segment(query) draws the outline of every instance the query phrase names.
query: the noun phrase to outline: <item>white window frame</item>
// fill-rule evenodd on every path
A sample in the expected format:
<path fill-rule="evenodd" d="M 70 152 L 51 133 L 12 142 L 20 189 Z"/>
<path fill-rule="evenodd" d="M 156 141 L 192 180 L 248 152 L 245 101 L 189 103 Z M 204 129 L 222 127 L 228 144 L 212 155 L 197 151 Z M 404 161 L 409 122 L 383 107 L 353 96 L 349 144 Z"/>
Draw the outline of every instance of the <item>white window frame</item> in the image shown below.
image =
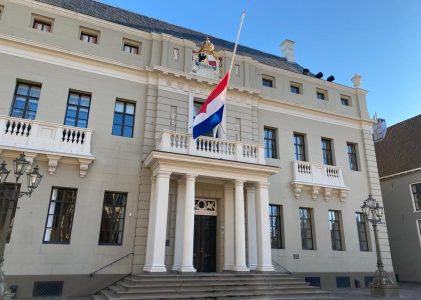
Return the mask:
<path fill-rule="evenodd" d="M 421 184 L 421 181 L 417 182 L 414 182 L 409 184 L 409 189 L 412 201 L 412 205 L 413 205 L 414 212 L 421 212 L 421 209 L 419 210 L 416 209 L 414 196 L 412 190 L 412 185 Z"/>

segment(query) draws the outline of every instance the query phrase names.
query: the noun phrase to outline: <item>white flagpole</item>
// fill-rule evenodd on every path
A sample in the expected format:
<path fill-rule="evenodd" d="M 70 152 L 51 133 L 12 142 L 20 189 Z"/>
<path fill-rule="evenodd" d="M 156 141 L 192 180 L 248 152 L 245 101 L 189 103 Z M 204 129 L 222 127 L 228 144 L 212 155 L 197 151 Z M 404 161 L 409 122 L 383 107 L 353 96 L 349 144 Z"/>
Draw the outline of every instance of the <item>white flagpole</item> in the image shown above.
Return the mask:
<path fill-rule="evenodd" d="M 238 30 L 234 48 L 233 51 L 232 58 L 230 64 L 230 66 L 228 70 L 229 76 L 230 78 L 233 66 L 237 48 L 239 41 L 241 31 L 245 15 L 245 11 L 243 11 L 241 17 L 239 28 Z M 222 122 L 219 125 L 225 133 L 225 130 L 223 129 Z M 224 106 L 224 116 L 225 114 L 226 106 Z M 215 138 L 218 130 L 216 130 L 214 136 Z M 229 78 L 228 79 L 228 84 L 229 82 Z"/>

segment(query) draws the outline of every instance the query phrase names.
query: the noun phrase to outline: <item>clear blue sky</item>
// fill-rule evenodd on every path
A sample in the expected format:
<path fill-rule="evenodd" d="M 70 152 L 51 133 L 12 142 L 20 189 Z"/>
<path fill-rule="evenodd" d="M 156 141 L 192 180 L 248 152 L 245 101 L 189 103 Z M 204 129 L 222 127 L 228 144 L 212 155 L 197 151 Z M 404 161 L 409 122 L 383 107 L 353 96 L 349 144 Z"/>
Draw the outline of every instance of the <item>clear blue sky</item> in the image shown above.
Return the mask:
<path fill-rule="evenodd" d="M 177 0 L 142 0 L 100 0 L 105 3 L 225 39 L 234 42 L 241 13 L 245 8 L 247 14 L 239 43 L 273 54 L 280 55 L 279 43 L 286 38 L 295 41 L 295 58 L 298 63 L 314 72 L 322 71 L 326 77 L 332 74 L 336 77 L 336 82 L 351 86 L 350 78 L 356 73 L 363 76 L 362 87 L 368 91 L 367 101 L 370 115 L 375 113 L 384 118 L 389 126 L 421 113 L 421 0 L 351 0 L 217 0 L 207 1 Z"/>

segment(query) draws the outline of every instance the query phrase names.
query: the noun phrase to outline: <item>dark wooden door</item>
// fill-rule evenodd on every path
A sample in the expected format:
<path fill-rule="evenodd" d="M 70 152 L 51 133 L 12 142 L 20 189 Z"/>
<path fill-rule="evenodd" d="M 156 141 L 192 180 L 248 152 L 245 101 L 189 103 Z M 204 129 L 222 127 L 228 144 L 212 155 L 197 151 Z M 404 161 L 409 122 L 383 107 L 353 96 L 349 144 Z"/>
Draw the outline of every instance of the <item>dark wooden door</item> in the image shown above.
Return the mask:
<path fill-rule="evenodd" d="M 216 216 L 195 215 L 194 234 L 194 252 L 193 263 L 195 268 L 197 272 L 216 272 Z"/>

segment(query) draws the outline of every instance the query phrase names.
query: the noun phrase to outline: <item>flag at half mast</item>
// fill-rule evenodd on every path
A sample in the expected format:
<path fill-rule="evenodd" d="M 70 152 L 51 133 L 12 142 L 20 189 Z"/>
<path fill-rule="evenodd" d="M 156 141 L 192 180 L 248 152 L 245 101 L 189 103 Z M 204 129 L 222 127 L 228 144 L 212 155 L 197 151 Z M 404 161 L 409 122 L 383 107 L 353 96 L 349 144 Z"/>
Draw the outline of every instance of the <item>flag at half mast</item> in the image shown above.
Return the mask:
<path fill-rule="evenodd" d="M 226 95 L 229 79 L 229 71 L 222 80 L 210 94 L 207 99 L 201 107 L 197 115 L 194 120 L 193 125 L 193 137 L 194 139 L 210 131 L 222 122 L 223 117 Z"/>
<path fill-rule="evenodd" d="M 244 18 L 245 12 L 242 13 L 240 24 L 234 48 L 230 66 L 227 72 L 219 84 L 215 88 L 208 97 L 200 109 L 197 115 L 194 119 L 193 124 L 193 138 L 195 139 L 200 136 L 209 132 L 212 130 L 222 122 L 225 108 L 225 103 L 229 80 L 234 61 L 236 51 Z"/>

